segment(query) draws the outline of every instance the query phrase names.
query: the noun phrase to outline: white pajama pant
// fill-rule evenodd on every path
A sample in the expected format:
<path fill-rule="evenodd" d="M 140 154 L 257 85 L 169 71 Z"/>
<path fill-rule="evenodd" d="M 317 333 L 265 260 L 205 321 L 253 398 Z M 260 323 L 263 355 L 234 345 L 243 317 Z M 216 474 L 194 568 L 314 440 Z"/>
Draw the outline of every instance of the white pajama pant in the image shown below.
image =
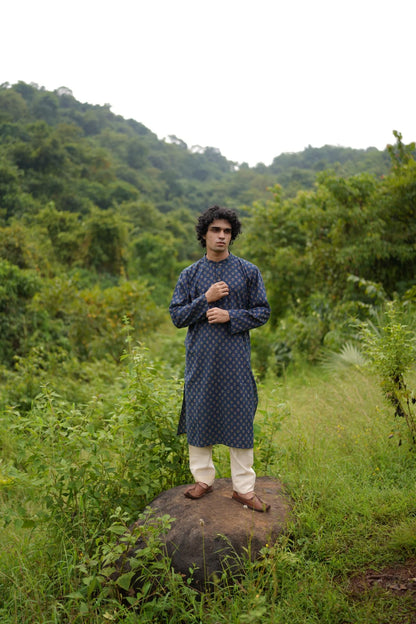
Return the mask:
<path fill-rule="evenodd" d="M 231 478 L 234 490 L 241 494 L 246 494 L 254 491 L 255 487 L 256 474 L 252 467 L 253 465 L 253 448 L 247 449 L 229 447 L 230 455 Z M 210 486 L 214 483 L 215 477 L 215 468 L 212 458 L 212 446 L 202 447 L 196 447 L 189 444 L 189 464 L 191 472 L 196 482 L 200 481 Z"/>

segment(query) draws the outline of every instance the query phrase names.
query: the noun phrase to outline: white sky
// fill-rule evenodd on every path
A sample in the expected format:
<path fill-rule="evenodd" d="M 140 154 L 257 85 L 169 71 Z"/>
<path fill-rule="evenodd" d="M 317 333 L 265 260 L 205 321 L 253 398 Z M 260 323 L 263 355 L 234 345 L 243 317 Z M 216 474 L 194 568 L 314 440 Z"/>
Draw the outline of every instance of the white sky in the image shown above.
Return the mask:
<path fill-rule="evenodd" d="M 392 130 L 400 130 L 406 143 L 416 140 L 415 33 L 416 4 L 414 0 L 171 0 L 72 0 L 12 0 L 0 8 L 0 83 L 33 82 L 50 90 L 66 85 L 78 100 L 95 104 L 110 103 L 112 112 L 141 122 L 161 138 L 173 134 L 189 144 L 216 147 L 229 159 L 238 162 L 270 164 L 279 153 L 301 151 L 307 146 L 319 147 L 326 144 L 363 148 L 374 146 L 381 149 L 394 140 Z"/>

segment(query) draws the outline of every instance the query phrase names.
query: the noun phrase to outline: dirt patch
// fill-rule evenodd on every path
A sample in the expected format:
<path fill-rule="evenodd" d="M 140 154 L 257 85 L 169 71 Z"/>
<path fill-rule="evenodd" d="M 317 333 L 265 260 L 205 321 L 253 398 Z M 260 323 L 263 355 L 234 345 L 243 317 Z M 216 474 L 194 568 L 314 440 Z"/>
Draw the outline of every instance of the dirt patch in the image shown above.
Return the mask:
<path fill-rule="evenodd" d="M 403 564 L 390 565 L 380 569 L 370 569 L 350 579 L 350 589 L 352 594 L 358 596 L 369 591 L 371 588 L 379 588 L 396 596 L 402 596 L 407 595 L 416 602 L 416 559 L 412 559 Z"/>

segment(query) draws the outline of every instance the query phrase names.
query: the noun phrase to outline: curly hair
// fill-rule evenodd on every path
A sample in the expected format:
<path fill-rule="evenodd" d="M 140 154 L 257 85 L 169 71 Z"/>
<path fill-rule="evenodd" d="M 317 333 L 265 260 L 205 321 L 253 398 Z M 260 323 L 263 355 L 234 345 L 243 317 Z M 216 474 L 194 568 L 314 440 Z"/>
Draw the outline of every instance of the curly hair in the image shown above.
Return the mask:
<path fill-rule="evenodd" d="M 199 217 L 195 227 L 198 241 L 199 241 L 202 247 L 206 247 L 206 242 L 204 238 L 207 232 L 209 226 L 215 219 L 222 219 L 228 221 L 231 226 L 231 244 L 241 232 L 241 223 L 235 211 L 231 209 L 224 208 L 214 205 L 203 212 Z"/>

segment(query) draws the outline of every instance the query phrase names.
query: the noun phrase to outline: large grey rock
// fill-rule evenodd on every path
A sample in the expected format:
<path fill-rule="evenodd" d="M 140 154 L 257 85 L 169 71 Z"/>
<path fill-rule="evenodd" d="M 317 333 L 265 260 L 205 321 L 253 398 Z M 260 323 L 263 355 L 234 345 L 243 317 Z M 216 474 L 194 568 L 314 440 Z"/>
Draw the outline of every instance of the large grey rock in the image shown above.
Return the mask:
<path fill-rule="evenodd" d="M 291 506 L 288 498 L 284 493 L 282 484 L 277 480 L 261 476 L 256 483 L 256 492 L 263 500 L 271 504 L 270 512 L 262 513 L 253 511 L 232 499 L 232 486 L 231 479 L 224 478 L 215 480 L 213 492 L 197 500 L 190 500 L 183 495 L 187 486 L 178 486 L 159 495 L 149 506 L 157 518 L 167 514 L 175 519 L 169 531 L 163 538 L 175 571 L 189 577 L 189 570 L 194 569 L 192 584 L 197 587 L 203 587 L 215 576 L 219 578 L 226 569 L 236 575 L 241 568 L 240 558 L 250 555 L 253 560 L 259 555 L 261 548 L 274 542 L 279 534 L 284 530 L 288 520 Z M 144 546 L 139 538 L 130 555 Z M 140 519 L 136 525 L 141 523 Z"/>

